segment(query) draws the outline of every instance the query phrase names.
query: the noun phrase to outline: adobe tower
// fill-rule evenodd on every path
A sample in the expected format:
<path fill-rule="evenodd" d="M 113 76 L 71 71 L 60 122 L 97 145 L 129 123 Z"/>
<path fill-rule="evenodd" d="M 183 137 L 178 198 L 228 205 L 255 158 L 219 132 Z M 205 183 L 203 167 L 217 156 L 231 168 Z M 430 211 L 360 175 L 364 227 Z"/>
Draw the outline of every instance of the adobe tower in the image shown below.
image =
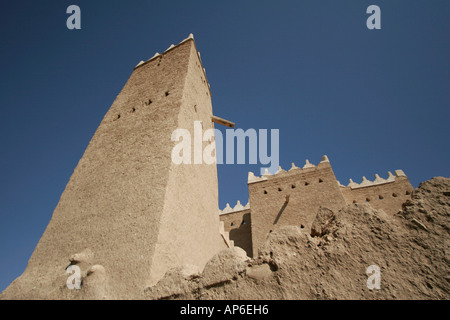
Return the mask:
<path fill-rule="evenodd" d="M 202 121 L 203 130 L 214 128 L 210 92 L 204 69 L 191 34 L 187 39 L 135 67 L 129 79 L 103 119 L 72 175 L 45 231 L 30 259 L 26 269 L 2 294 L 1 298 L 54 299 L 62 298 L 99 299 L 140 298 L 145 287 L 155 284 L 169 268 L 186 265 L 201 269 L 214 254 L 232 245 L 223 231 L 219 232 L 217 168 L 215 164 L 175 165 L 170 158 L 175 142 L 171 140 L 172 132 L 178 128 L 188 129 L 193 134 L 193 121 Z M 69 290 L 66 285 L 69 275 L 65 270 L 70 264 L 80 266 L 82 285 L 80 290 Z"/>

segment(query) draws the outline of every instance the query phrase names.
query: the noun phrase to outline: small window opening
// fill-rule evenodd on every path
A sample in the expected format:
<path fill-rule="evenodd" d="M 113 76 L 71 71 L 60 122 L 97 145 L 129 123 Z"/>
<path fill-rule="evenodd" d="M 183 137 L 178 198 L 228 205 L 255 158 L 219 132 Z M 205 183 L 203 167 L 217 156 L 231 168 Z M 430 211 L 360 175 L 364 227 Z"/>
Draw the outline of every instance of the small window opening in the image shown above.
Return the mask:
<path fill-rule="evenodd" d="M 268 191 L 264 190 L 264 194 L 267 194 L 267 192 Z"/>
<path fill-rule="evenodd" d="M 304 225 L 302 223 L 300 226 L 301 229 L 304 229 Z"/>
<path fill-rule="evenodd" d="M 397 193 L 393 193 L 392 195 L 393 197 L 397 197 L 398 196 Z"/>
<path fill-rule="evenodd" d="M 118 119 L 120 119 L 121 115 L 119 113 L 116 117 L 116 121 Z"/>
<path fill-rule="evenodd" d="M 308 186 L 309 184 L 309 182 L 305 182 L 305 186 Z"/>
<path fill-rule="evenodd" d="M 370 202 L 370 199 L 368 198 L 366 198 L 366 202 Z"/>
<path fill-rule="evenodd" d="M 319 183 L 322 183 L 324 181 L 321 179 L 319 179 Z"/>
<path fill-rule="evenodd" d="M 131 110 L 132 114 L 133 113 L 137 110 L 136 109 L 134 106 Z"/>
<path fill-rule="evenodd" d="M 234 226 L 234 222 L 233 223 L 232 221 L 231 226 Z"/>
<path fill-rule="evenodd" d="M 385 198 L 381 195 L 379 195 L 378 199 L 379 197 L 379 200 L 381 200 Z"/>
<path fill-rule="evenodd" d="M 166 91 L 165 94 L 166 97 L 169 96 L 169 91 Z"/>
<path fill-rule="evenodd" d="M 277 188 L 279 189 L 277 190 L 281 192 L 283 190 L 281 188 Z"/>
<path fill-rule="evenodd" d="M 292 189 L 296 188 L 295 184 L 292 184 L 291 187 Z"/>

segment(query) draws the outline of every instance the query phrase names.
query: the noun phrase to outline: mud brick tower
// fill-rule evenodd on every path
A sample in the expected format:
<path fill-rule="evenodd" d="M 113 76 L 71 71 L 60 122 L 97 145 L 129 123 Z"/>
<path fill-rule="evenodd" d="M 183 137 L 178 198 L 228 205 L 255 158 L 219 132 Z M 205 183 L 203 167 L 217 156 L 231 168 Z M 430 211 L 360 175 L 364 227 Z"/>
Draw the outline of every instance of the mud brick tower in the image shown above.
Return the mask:
<path fill-rule="evenodd" d="M 176 165 L 172 162 L 171 153 L 175 143 L 171 139 L 172 132 L 178 128 L 189 129 L 193 137 L 193 121 L 202 121 L 203 131 L 213 127 L 210 91 L 203 66 L 192 35 L 187 39 L 135 67 L 129 79 L 103 119 L 73 173 L 63 193 L 50 221 L 31 258 L 24 273 L 3 292 L 3 297 L 39 299 L 80 298 L 131 298 L 140 297 L 145 287 L 156 283 L 168 269 L 186 264 L 201 269 L 214 254 L 232 245 L 223 231 L 219 232 L 217 168 L 215 164 Z M 72 263 L 81 268 L 82 286 L 81 290 L 67 290 L 66 281 L 69 276 L 65 269 Z"/>

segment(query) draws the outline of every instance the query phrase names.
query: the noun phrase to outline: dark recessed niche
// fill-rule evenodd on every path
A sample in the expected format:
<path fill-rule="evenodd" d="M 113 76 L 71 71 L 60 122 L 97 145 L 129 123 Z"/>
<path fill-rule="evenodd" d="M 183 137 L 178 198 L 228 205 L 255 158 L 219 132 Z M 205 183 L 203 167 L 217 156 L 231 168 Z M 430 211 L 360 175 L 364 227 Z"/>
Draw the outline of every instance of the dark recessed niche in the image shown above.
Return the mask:
<path fill-rule="evenodd" d="M 170 92 L 169 94 L 169 91 L 166 91 L 165 94 L 166 97 L 169 96 Z"/>
<path fill-rule="evenodd" d="M 305 182 L 305 186 L 308 186 L 309 184 L 309 182 Z"/>
<path fill-rule="evenodd" d="M 305 228 L 303 224 L 301 224 L 300 227 L 302 229 L 304 229 Z"/>
<path fill-rule="evenodd" d="M 291 187 L 292 189 L 296 188 L 295 184 L 292 184 Z"/>
<path fill-rule="evenodd" d="M 319 183 L 322 183 L 323 181 L 323 179 L 319 179 Z"/>
<path fill-rule="evenodd" d="M 151 99 L 147 99 L 149 100 L 145 102 L 145 105 L 149 105 L 153 102 L 152 101 Z"/>
<path fill-rule="evenodd" d="M 397 193 L 393 193 L 392 195 L 393 197 L 397 197 L 398 196 Z"/>
<path fill-rule="evenodd" d="M 410 191 L 405 191 L 407 192 L 404 194 L 409 195 L 412 193 Z"/>
<path fill-rule="evenodd" d="M 277 190 L 281 192 L 282 190 L 282 188 L 277 188 L 279 189 Z"/>
<path fill-rule="evenodd" d="M 379 200 L 381 200 L 385 198 L 381 195 L 379 195 L 378 199 L 379 197 Z"/>
<path fill-rule="evenodd" d="M 267 194 L 268 193 L 265 189 L 264 192 L 264 194 Z"/>

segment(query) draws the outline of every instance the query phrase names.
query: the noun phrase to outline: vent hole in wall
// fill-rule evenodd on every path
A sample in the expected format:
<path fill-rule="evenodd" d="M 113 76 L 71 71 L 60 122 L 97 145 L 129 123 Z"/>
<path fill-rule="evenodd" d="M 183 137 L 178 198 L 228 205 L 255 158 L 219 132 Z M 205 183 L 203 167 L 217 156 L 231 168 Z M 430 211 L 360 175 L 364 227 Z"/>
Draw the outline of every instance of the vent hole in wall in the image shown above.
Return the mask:
<path fill-rule="evenodd" d="M 269 265 L 270 270 L 273 272 L 279 271 L 278 270 L 278 266 L 272 261 L 268 263 Z M 271 254 L 271 258 L 273 257 L 273 253 L 271 251 L 272 256 Z"/>
<path fill-rule="evenodd" d="M 368 198 L 366 198 L 366 202 L 370 202 L 370 199 Z"/>
<path fill-rule="evenodd" d="M 324 181 L 321 179 L 319 179 L 319 183 L 322 183 Z"/>
<path fill-rule="evenodd" d="M 305 228 L 303 224 L 301 224 L 300 227 L 302 229 L 304 229 Z"/>
<path fill-rule="evenodd" d="M 379 200 L 381 200 L 385 198 L 381 195 L 379 195 Z"/>
<path fill-rule="evenodd" d="M 267 192 L 268 191 L 264 190 L 264 194 L 267 194 Z"/>
<path fill-rule="evenodd" d="M 281 192 L 283 190 L 281 188 L 277 188 L 279 189 L 277 190 Z"/>
<path fill-rule="evenodd" d="M 305 182 L 305 186 L 308 186 L 309 184 L 309 182 Z"/>
<path fill-rule="evenodd" d="M 292 190 L 293 189 L 297 187 L 293 184 L 294 185 L 291 185 Z"/>
<path fill-rule="evenodd" d="M 169 94 L 169 91 L 166 91 L 165 94 L 166 97 L 169 96 L 170 92 Z"/>

